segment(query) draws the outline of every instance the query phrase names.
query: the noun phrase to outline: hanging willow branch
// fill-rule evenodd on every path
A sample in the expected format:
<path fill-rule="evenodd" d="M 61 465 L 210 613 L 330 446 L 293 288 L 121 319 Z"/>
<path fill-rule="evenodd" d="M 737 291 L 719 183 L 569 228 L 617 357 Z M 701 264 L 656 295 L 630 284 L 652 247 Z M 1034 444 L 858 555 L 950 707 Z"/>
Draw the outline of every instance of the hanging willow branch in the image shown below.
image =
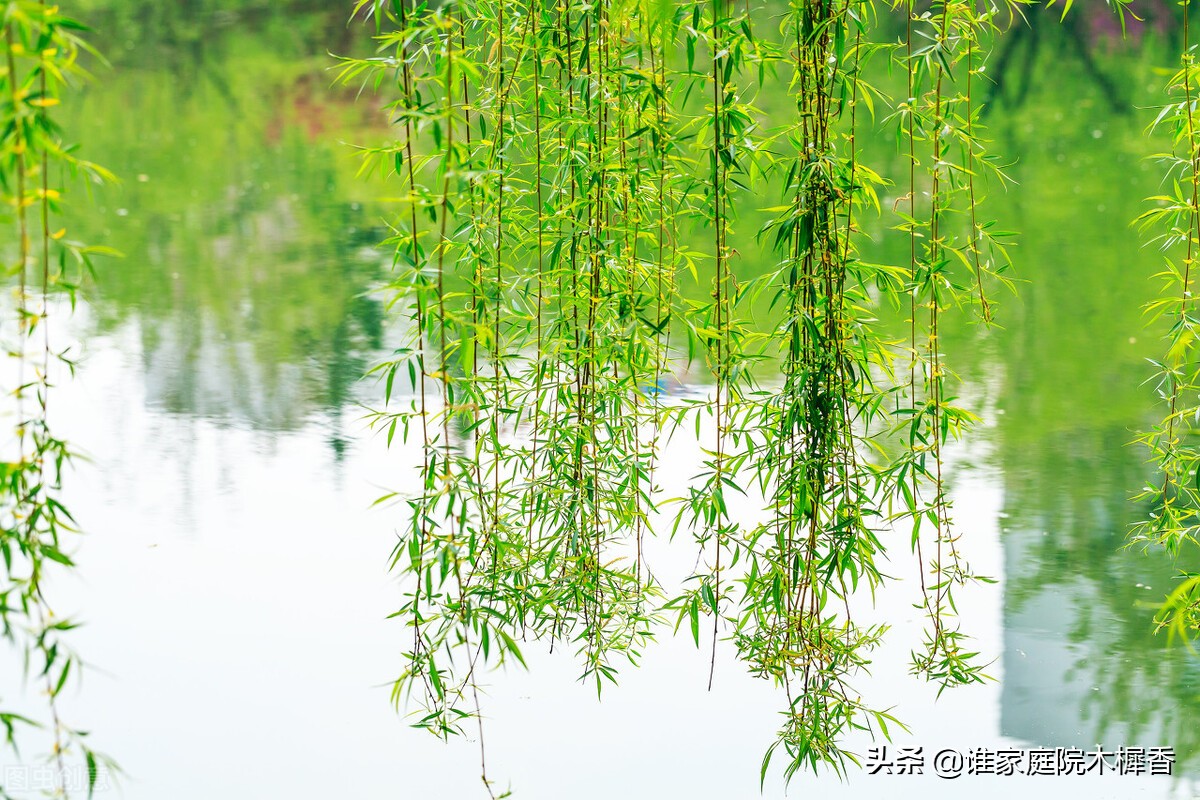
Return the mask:
<path fill-rule="evenodd" d="M 972 579 L 951 526 L 943 453 L 972 417 L 952 403 L 938 332 L 947 309 L 978 296 L 983 319 L 991 316 L 986 290 L 1004 253 L 976 212 L 992 159 L 985 151 L 971 77 L 982 69 L 996 9 L 958 0 L 921 11 L 899 2 L 910 23 L 907 45 L 878 42 L 877 6 L 869 0 L 793 0 L 777 27 L 760 28 L 761 8 L 720 0 L 684 3 L 474 0 L 437 6 L 358 0 L 378 26 L 376 58 L 342 60 L 341 80 L 387 89 L 397 141 L 364 149 L 365 164 L 396 180 L 394 306 L 407 316 L 407 341 L 379 368 L 388 404 L 373 415 L 390 440 L 398 431 L 423 449 L 421 489 L 384 497 L 404 501 L 408 519 L 392 563 L 408 580 L 408 600 L 397 612 L 414 634 L 393 698 L 443 738 L 481 717 L 477 688 L 484 668 L 522 659 L 526 646 L 570 647 L 598 692 L 670 622 L 706 643 L 709 687 L 724 643 L 756 674 L 780 686 L 784 721 L 763 765 L 785 752 L 785 776 L 805 767 L 844 769 L 857 758 L 841 746 L 852 729 L 885 730 L 893 718 L 868 706 L 853 685 L 884 629 L 855 623 L 855 604 L 884 580 L 876 565 L 897 523 L 912 525 L 931 632 L 915 669 L 945 686 L 982 679 L 951 616 L 953 587 Z M 860 158 L 859 144 L 883 95 L 864 74 L 876 53 L 900 61 L 910 92 L 891 107 L 903 130 L 909 194 L 899 230 L 912 242 L 909 264 L 871 264 L 858 255 L 859 217 L 880 212 L 877 190 L 890 182 Z M 692 568 L 678 585 L 662 586 L 644 545 L 661 534 Z M 702 454 L 694 467 L 663 469 L 671 435 L 694 429 Z M 898 347 L 876 317 L 881 303 L 911 308 L 913 342 Z M 766 214 L 756 240 L 739 232 L 740 219 Z M 755 103 L 785 97 L 789 110 L 764 113 Z M 889 436 L 911 444 L 892 456 Z M 673 391 L 681 381 L 698 384 L 692 394 Z"/>
<path fill-rule="evenodd" d="M 787 310 L 772 338 L 783 345 L 783 382 L 758 411 L 764 451 L 756 461 L 759 481 L 771 500 L 771 518 L 747 538 L 749 566 L 738 646 L 755 670 L 783 684 L 788 701 L 785 725 L 763 761 L 764 774 L 777 746 L 787 750 L 787 777 L 802 767 L 829 764 L 841 772 L 853 756 L 841 750 L 840 741 L 852 729 L 878 725 L 885 731 L 891 716 L 865 707 L 851 683 L 884 629 L 854 624 L 849 596 L 861 579 L 872 588 L 881 580 L 873 558 L 883 549 L 875 527 L 879 524 L 880 474 L 861 458 L 863 439 L 878 422 L 878 399 L 871 375 L 890 364 L 881 336 L 864 324 L 865 286 L 895 280 L 891 270 L 859 262 L 852 243 L 854 207 L 876 204 L 874 189 L 881 179 L 857 160 L 852 139 L 865 50 L 861 34 L 871 22 L 869 4 L 793 3 L 784 28 L 793 38 L 791 91 L 796 103 L 796 121 L 783 140 L 792 153 L 784 181 L 786 204 L 767 228 L 783 261 L 769 280 L 774 303 Z M 849 116 L 849 132 L 840 131 L 837 122 Z"/>
<path fill-rule="evenodd" d="M 78 35 L 87 28 L 41 0 L 6 3 L 3 21 L 3 66 L 0 76 L 0 114 L 4 115 L 0 143 L 0 185 L 4 186 L 5 220 L 12 234 L 12 273 L 17 277 L 16 306 L 7 350 L 16 361 L 17 385 L 10 390 L 19 420 L 0 469 L 0 548 L 5 566 L 0 587 L 0 622 L 4 634 L 22 653 L 28 677 L 36 681 L 46 698 L 56 797 L 68 797 L 67 761 L 81 759 L 87 771 L 89 795 L 96 785 L 100 767 L 116 768 L 110 759 L 95 751 L 85 739 L 87 734 L 67 724 L 58 698 L 84 666 L 63 635 L 78 624 L 55 615 L 47 586 L 56 568 L 73 568 L 65 535 L 76 531 L 75 522 L 61 500 L 63 479 L 74 452 L 67 442 L 55 435 L 49 421 L 54 374 L 74 371 L 72 353 L 56 349 L 51 334 L 56 292 L 64 291 L 57 304 L 73 307 L 80 274 L 91 272 L 93 256 L 113 253 L 105 247 L 86 246 L 67 237 L 63 187 L 52 179 L 52 168 L 99 184 L 114 177 L 102 167 L 80 159 L 64 141 L 52 111 L 68 96 L 65 92 L 87 76 L 77 61 L 86 46 Z M 5 741 L 16 751 L 19 726 L 40 725 L 34 720 L 0 710 Z"/>
<path fill-rule="evenodd" d="M 1200 330 L 1193 287 L 1196 279 L 1195 261 L 1200 251 L 1200 122 L 1195 105 L 1200 95 L 1200 71 L 1192 38 L 1192 3 L 1183 1 L 1183 24 L 1180 33 L 1180 66 L 1166 82 L 1167 99 L 1148 130 L 1169 132 L 1173 150 L 1155 156 L 1173 179 L 1173 192 L 1149 198 L 1155 206 L 1137 217 L 1137 224 L 1164 256 L 1165 267 L 1157 276 L 1163 283 L 1159 298 L 1145 306 L 1150 324 L 1168 324 L 1165 355 L 1157 363 L 1157 392 L 1167 411 L 1161 422 L 1140 437 L 1156 469 L 1158 480 L 1147 485 L 1136 498 L 1149 507 L 1146 518 L 1133 525 L 1131 541 L 1164 546 L 1174 555 L 1187 543 L 1197 545 L 1200 528 L 1200 448 L 1195 441 L 1195 422 L 1200 412 L 1200 362 L 1197 358 Z M 1200 576 L 1186 573 L 1161 610 L 1160 621 L 1176 633 L 1191 637 L 1200 626 Z"/>
<path fill-rule="evenodd" d="M 910 364 L 906 393 L 911 405 L 897 407 L 898 431 L 910 444 L 908 452 L 893 463 L 891 476 L 903 502 L 900 516 L 911 519 L 913 548 L 922 566 L 921 591 L 928 624 L 924 649 L 913 653 L 913 670 L 946 685 L 982 680 L 975 653 L 965 651 L 963 634 L 953 620 L 955 587 L 982 578 L 972 573 L 962 556 L 950 515 L 951 504 L 946 483 L 944 452 L 950 440 L 959 438 L 975 417 L 954 403 L 940 332 L 946 310 L 978 301 L 978 316 L 990 322 L 992 314 L 985 288 L 986 279 L 997 278 L 1007 263 L 1003 244 L 978 217 L 979 195 L 977 189 L 984 168 L 1004 180 L 980 137 L 979 109 L 972 78 L 982 67 L 981 39 L 995 32 L 996 6 L 980 11 L 973 0 L 947 0 L 919 10 L 911 0 L 901 5 L 908 17 L 903 54 L 909 97 L 896 111 L 909 161 L 907 208 L 897 229 L 906 233 L 911 244 L 905 291 L 909 294 Z M 974 287 L 957 274 L 968 269 Z M 965 230 L 955 222 L 964 217 L 968 223 Z M 1006 3 L 1010 16 L 1018 3 Z"/>

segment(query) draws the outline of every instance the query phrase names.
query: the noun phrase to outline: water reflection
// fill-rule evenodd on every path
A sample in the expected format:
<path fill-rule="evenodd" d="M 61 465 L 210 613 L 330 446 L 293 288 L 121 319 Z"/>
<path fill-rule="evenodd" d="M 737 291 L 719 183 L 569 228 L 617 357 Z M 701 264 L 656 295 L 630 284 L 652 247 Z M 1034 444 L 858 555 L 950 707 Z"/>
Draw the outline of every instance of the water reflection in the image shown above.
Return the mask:
<path fill-rule="evenodd" d="M 369 292 L 385 271 L 381 256 L 370 247 L 383 235 L 356 196 L 367 189 L 355 181 L 350 153 L 322 129 L 314 129 L 305 117 L 317 116 L 332 125 L 348 114 L 345 98 L 321 95 L 318 83 L 305 72 L 280 93 L 259 83 L 238 61 L 218 61 L 205 67 L 223 77 L 179 94 L 171 71 L 119 71 L 91 94 L 79 110 L 80 119 L 104 118 L 104 125 L 90 126 L 89 152 L 124 177 L 124 186 L 103 193 L 85 234 L 124 251 L 126 259 L 106 267 L 90 296 L 103 331 L 133 323 L 139 327 L 149 403 L 166 411 L 229 419 L 267 430 L 293 430 L 314 411 L 338 411 L 352 400 L 353 387 L 384 339 L 381 300 Z"/>
<path fill-rule="evenodd" d="M 1182 774 L 1195 775 L 1200 762 L 1200 731 L 1193 723 L 1200 706 L 1200 659 L 1153 632 L 1152 618 L 1158 602 L 1171 588 L 1177 569 L 1164 555 L 1121 550 L 1128 526 L 1141 512 L 1128 499 L 1148 478 L 1144 452 L 1129 443 L 1155 416 L 1148 358 L 1157 354 L 1157 332 L 1145 330 L 1140 308 L 1156 287 L 1149 277 L 1160 268 L 1161 255 L 1140 245 L 1129 223 L 1143 207 L 1142 198 L 1157 193 L 1158 173 L 1147 157 L 1167 145 L 1142 137 L 1143 118 L 1112 117 L 1102 87 L 1079 94 L 1072 83 L 1046 88 L 1022 112 L 1009 116 L 997 133 L 1001 150 L 1020 156 L 1013 170 L 1020 192 L 996 198 L 995 214 L 1021 233 L 1021 300 L 1005 310 L 1004 325 L 982 366 L 1003 375 L 993 401 L 1000 414 L 990 435 L 1005 490 L 1001 534 L 1005 553 L 1004 630 L 1001 730 L 1005 735 L 1046 746 L 1114 745 L 1144 742 L 1174 746 Z M 1156 56 L 1125 65 L 1122 93 L 1149 98 L 1146 64 Z"/>

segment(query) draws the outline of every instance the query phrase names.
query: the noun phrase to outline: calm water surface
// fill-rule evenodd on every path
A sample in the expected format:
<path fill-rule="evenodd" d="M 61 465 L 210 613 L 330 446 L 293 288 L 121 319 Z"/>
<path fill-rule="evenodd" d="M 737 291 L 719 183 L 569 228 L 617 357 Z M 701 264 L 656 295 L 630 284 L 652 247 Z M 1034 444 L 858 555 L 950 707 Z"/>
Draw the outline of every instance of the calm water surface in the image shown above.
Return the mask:
<path fill-rule="evenodd" d="M 116 798 L 479 798 L 477 741 L 443 744 L 406 726 L 388 704 L 388 684 L 400 666 L 402 627 L 387 619 L 401 593 L 386 569 L 400 510 L 368 507 L 383 490 L 413 486 L 413 455 L 385 448 L 360 420 L 376 390 L 358 377 L 394 338 L 375 290 L 387 273 L 386 259 L 370 248 L 383 234 L 379 186 L 356 179 L 354 159 L 340 142 L 382 135 L 374 114 L 327 87 L 320 63 L 253 54 L 220 28 L 188 48 L 166 37 L 155 52 L 170 55 L 120 68 L 91 89 L 81 114 L 90 156 L 120 173 L 124 184 L 97 194 L 85 235 L 123 250 L 126 259 L 106 264 L 72 327 L 87 356 L 79 377 L 54 396 L 58 430 L 92 456 L 69 481 L 69 506 L 89 533 L 78 549 L 79 573 L 55 585 L 65 612 L 75 608 L 88 624 L 72 640 L 95 667 L 68 707 L 129 773 Z M 1173 566 L 1163 557 L 1119 550 L 1136 509 L 1126 500 L 1147 475 L 1142 453 L 1127 442 L 1154 417 L 1145 361 L 1156 349 L 1139 316 L 1158 256 L 1139 249 L 1128 222 L 1156 187 L 1139 118 L 1113 118 L 1083 87 L 1047 87 L 994 130 L 997 150 L 1017 156 L 1018 192 L 993 191 L 992 213 L 1019 232 L 1019 298 L 1001 298 L 1002 329 L 987 332 L 962 320 L 946 334 L 968 398 L 988 421 L 956 454 L 952 479 L 966 555 L 976 569 L 1000 580 L 965 592 L 960 609 L 997 681 L 943 694 L 906 677 L 908 650 L 919 643 L 919 614 L 908 605 L 916 587 L 898 584 L 880 599 L 893 633 L 863 689 L 912 727 L 896 744 L 926 748 L 1170 745 L 1178 752 L 1177 778 L 939 778 L 854 775 L 847 782 L 803 776 L 787 796 L 856 797 L 1193 797 L 1200 770 L 1200 660 L 1151 633 L 1152 609 L 1172 583 Z M 724 655 L 713 692 L 706 694 L 707 658 L 684 641 L 663 643 L 598 704 L 568 659 L 530 653 L 532 672 L 496 675 L 485 703 L 490 774 L 525 798 L 756 797 L 759 763 L 783 699 Z M 912 558 L 899 535 L 889 571 L 912 576 Z M 667 455 L 687 475 L 695 446 L 680 441 Z M 900 246 L 879 225 L 882 256 Z M 783 785 L 768 780 L 763 796 L 784 797 Z M 1126 69 L 1141 76 L 1148 58 Z"/>

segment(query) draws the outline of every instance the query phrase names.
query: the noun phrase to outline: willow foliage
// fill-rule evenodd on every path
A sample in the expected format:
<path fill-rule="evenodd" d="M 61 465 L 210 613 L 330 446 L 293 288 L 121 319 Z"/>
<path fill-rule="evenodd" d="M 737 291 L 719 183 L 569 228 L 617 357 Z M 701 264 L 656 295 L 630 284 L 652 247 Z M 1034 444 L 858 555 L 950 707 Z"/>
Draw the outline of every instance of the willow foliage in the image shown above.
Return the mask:
<path fill-rule="evenodd" d="M 436 5 L 360 0 L 353 11 L 375 19 L 379 50 L 373 58 L 342 60 L 341 80 L 385 91 L 396 140 L 364 151 L 364 169 L 381 171 L 395 183 L 393 306 L 407 325 L 406 343 L 379 366 L 388 402 L 374 417 L 390 441 L 398 433 L 422 450 L 421 490 L 386 497 L 406 504 L 408 525 L 394 552 L 393 567 L 407 578 L 407 601 L 396 613 L 411 629 L 411 642 L 393 700 L 416 710 L 417 724 L 443 737 L 480 722 L 477 687 L 486 668 L 522 657 L 524 642 L 572 648 L 597 691 L 668 625 L 706 639 L 729 641 L 750 671 L 782 687 L 782 725 L 762 765 L 785 756 L 787 777 L 803 767 L 843 769 L 856 757 L 841 746 L 852 730 L 887 731 L 891 716 L 866 704 L 854 684 L 885 628 L 855 622 L 855 606 L 884 580 L 876 561 L 896 541 L 916 552 L 928 635 L 914 650 L 912 670 L 946 686 L 984 679 L 953 617 L 955 587 L 976 578 L 960 555 L 944 475 L 945 448 L 974 418 L 951 398 L 938 327 L 946 308 L 974 304 L 984 322 L 993 316 L 988 292 L 1006 265 L 1001 239 L 977 209 L 995 159 L 985 148 L 975 96 L 994 27 L 1017 3 L 792 0 L 785 8 L 726 2 L 474 0 Z M 858 254 L 866 214 L 890 216 L 912 246 L 906 263 L 872 264 Z M 680 496 L 666 497 L 661 460 L 666 439 L 693 430 L 703 454 Z M 887 177 L 861 160 L 859 140 L 885 117 L 898 133 L 905 174 Z M 647 552 L 649 537 L 667 538 L 695 570 L 679 585 L 663 585 Z M 871 60 L 906 76 L 907 97 L 890 97 L 866 80 Z M 898 342 L 877 319 L 884 304 L 908 311 L 910 336 Z M 903 41 L 881 41 L 879 14 L 908 19 Z M 878 190 L 893 184 L 904 194 L 893 209 L 880 207 Z M 741 230 L 750 215 L 767 216 L 761 230 Z M 743 262 L 774 266 L 754 278 Z M 686 380 L 701 392 L 674 392 Z"/>
<path fill-rule="evenodd" d="M 73 454 L 68 443 L 54 434 L 49 418 L 54 375 L 74 371 L 73 354 L 57 349 L 50 333 L 56 292 L 64 290 L 72 305 L 80 273 L 91 269 L 91 257 L 108 251 L 73 241 L 65 224 L 65 190 L 57 176 L 73 173 L 96 183 L 113 177 L 104 169 L 78 157 L 73 146 L 67 144 L 53 114 L 67 90 L 85 76 L 78 59 L 86 44 L 78 37 L 84 26 L 43 1 L 11 0 L 3 4 L 3 62 L 0 66 L 0 192 L 3 198 L 2 220 L 10 232 L 2 255 L 17 283 L 13 313 L 1 326 L 15 381 L 8 389 L 16 419 L 13 439 L 7 440 L 0 468 L 0 551 L 4 566 L 0 579 L 0 623 L 3 635 L 21 652 L 28 675 L 48 701 L 46 722 L 0 708 L 5 741 L 16 752 L 22 728 L 43 727 L 49 730 L 56 797 L 68 797 L 67 759 L 81 758 L 87 772 L 89 794 L 95 786 L 99 766 L 112 764 L 88 745 L 85 732 L 71 727 L 60 713 L 58 697 L 83 666 L 63 635 L 77 624 L 54 614 L 46 583 L 53 570 L 74 567 L 63 535 L 74 532 L 74 521 L 61 500 L 64 471 Z M 9 789 L 0 784 L 0 797 L 10 798 Z"/>
<path fill-rule="evenodd" d="M 1163 130 L 1170 135 L 1171 150 L 1155 156 L 1165 169 L 1167 193 L 1148 199 L 1155 205 L 1136 219 L 1141 229 L 1163 255 L 1162 286 L 1159 297 L 1147 305 L 1146 312 L 1152 323 L 1166 322 L 1165 353 L 1156 363 L 1158 395 L 1167 409 L 1161 423 L 1139 437 L 1148 449 L 1157 475 L 1136 498 L 1149 508 L 1146 517 L 1134 526 L 1131 541 L 1164 546 L 1174 555 L 1187 543 L 1197 545 L 1200 528 L 1200 449 L 1196 442 L 1196 424 L 1200 416 L 1200 371 L 1197 358 L 1197 335 L 1200 331 L 1193 290 L 1200 237 L 1200 115 L 1200 67 L 1192 37 L 1194 11 L 1190 0 L 1184 0 L 1180 42 L 1180 64 L 1170 73 L 1164 89 L 1167 97 L 1150 126 L 1150 131 Z M 1173 631 L 1191 637 L 1200 626 L 1200 575 L 1185 573 L 1160 612 L 1160 622 Z"/>

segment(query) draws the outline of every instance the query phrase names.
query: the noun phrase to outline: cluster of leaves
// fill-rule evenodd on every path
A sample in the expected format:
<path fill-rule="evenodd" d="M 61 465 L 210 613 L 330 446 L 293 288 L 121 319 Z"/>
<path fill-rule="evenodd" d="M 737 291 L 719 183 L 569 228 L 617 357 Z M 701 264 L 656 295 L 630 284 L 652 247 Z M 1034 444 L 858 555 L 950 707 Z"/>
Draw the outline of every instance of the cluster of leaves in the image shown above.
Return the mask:
<path fill-rule="evenodd" d="M 930 623 L 924 649 L 913 654 L 913 670 L 944 681 L 967 682 L 982 679 L 973 653 L 963 651 L 961 633 L 954 623 L 953 587 L 982 578 L 972 572 L 958 550 L 943 473 L 943 450 L 949 438 L 957 438 L 974 419 L 947 394 L 949 383 L 938 331 L 945 309 L 973 302 L 982 321 L 990 324 L 993 311 L 985 287 L 989 282 L 1006 283 L 1003 273 L 1008 265 L 1004 233 L 978 218 L 978 184 L 986 172 L 1006 180 L 1000 165 L 979 135 L 980 104 L 974 96 L 984 67 L 982 40 L 996 30 L 1000 7 L 948 0 L 920 13 L 910 4 L 902 59 L 907 67 L 908 101 L 897 104 L 894 116 L 909 152 L 908 192 L 896 206 L 901 222 L 896 229 L 909 236 L 909 263 L 903 279 L 910 312 L 908 382 L 896 409 L 898 429 L 909 442 L 907 451 L 892 461 L 889 473 L 904 500 L 902 515 L 912 519 L 912 545 L 925 563 L 921 529 L 933 530 L 933 552 L 928 555 L 930 582 L 922 581 L 923 605 Z M 1024 3 L 1013 2 L 1006 6 L 1008 22 Z"/>
<path fill-rule="evenodd" d="M 52 750 L 48 757 L 57 778 L 56 796 L 67 796 L 66 767 L 68 759 L 79 758 L 86 766 L 91 792 L 101 765 L 112 764 L 88 745 L 85 732 L 69 726 L 59 715 L 58 698 L 82 665 L 63 637 L 76 623 L 54 615 L 45 589 L 52 570 L 74 566 L 65 549 L 64 534 L 75 531 L 73 519 L 60 500 L 65 467 L 73 456 L 68 443 L 54 435 L 48 422 L 52 375 L 74 370 L 71 353 L 54 349 L 50 333 L 52 299 L 60 289 L 73 301 L 79 273 L 91 268 L 91 257 L 106 250 L 74 242 L 61 224 L 65 191 L 52 180 L 52 171 L 78 174 L 92 182 L 112 179 L 103 168 L 80 159 L 65 142 L 51 111 L 62 102 L 63 91 L 85 76 L 77 59 L 86 46 L 79 36 L 84 26 L 43 2 L 11 0 L 2 5 L 4 63 L 0 64 L 0 189 L 3 193 L 3 219 L 12 234 L 3 256 L 17 283 L 14 313 L 7 324 L 6 350 L 13 362 L 16 383 L 7 391 L 17 420 L 0 465 L 0 551 L 5 569 L 0 576 L 0 624 L 3 634 L 22 654 L 27 676 L 42 686 L 47 699 Z M 0 711 L 6 743 L 16 750 L 21 727 L 44 725 L 28 716 Z M 11 797 L 0 785 L 0 797 Z"/>
<path fill-rule="evenodd" d="M 1164 256 L 1164 268 L 1157 276 L 1163 283 L 1159 298 L 1146 305 L 1150 324 L 1168 324 L 1164 357 L 1155 362 L 1157 394 L 1167 408 L 1163 420 L 1138 438 L 1148 449 L 1157 475 L 1136 497 L 1147 509 L 1146 517 L 1133 526 L 1130 543 L 1161 545 L 1175 556 L 1185 544 L 1200 544 L 1200 445 L 1196 424 L 1200 417 L 1200 320 L 1193 291 L 1200 238 L 1200 115 L 1196 107 L 1200 94 L 1200 67 L 1197 63 L 1197 47 L 1191 43 L 1190 0 L 1183 0 L 1180 67 L 1170 72 L 1165 89 L 1168 98 L 1149 127 L 1150 132 L 1161 130 L 1169 132 L 1172 149 L 1155 157 L 1163 164 L 1171 191 L 1148 199 L 1154 206 L 1140 215 L 1136 222 Z M 1162 607 L 1159 620 L 1173 632 L 1190 638 L 1200 626 L 1200 574 L 1185 573 Z"/>
<path fill-rule="evenodd" d="M 945 687 L 984 679 L 953 618 L 953 587 L 975 578 L 958 553 L 943 472 L 944 449 L 973 419 L 948 394 L 937 323 L 945 307 L 977 302 L 981 319 L 992 318 L 986 291 L 1005 266 L 1002 235 L 977 217 L 978 188 L 996 164 L 980 136 L 979 105 L 972 95 L 998 15 L 1020 3 L 898 2 L 877 8 L 871 0 L 798 0 L 766 11 L 730 2 L 475 0 L 435 5 L 359 0 L 353 13 L 375 18 L 379 54 L 341 62 L 341 80 L 387 91 L 396 140 L 363 150 L 364 166 L 397 182 L 391 308 L 407 325 L 407 342 L 379 366 L 387 402 L 373 417 L 390 442 L 398 432 L 421 448 L 421 488 L 389 495 L 409 511 L 392 563 L 408 580 L 407 600 L 399 610 L 413 637 L 393 700 L 418 705 L 417 724 L 445 737 L 480 719 L 477 688 L 483 668 L 523 658 L 520 641 L 573 647 L 598 691 L 666 625 L 689 628 L 698 645 L 703 621 L 711 620 L 713 644 L 726 637 L 751 671 L 782 686 L 788 705 L 762 771 L 783 748 L 787 776 L 804 767 L 842 769 L 857 757 L 842 746 L 851 730 L 886 731 L 892 716 L 867 706 L 853 684 L 885 628 L 854 623 L 852 598 L 884 580 L 876 564 L 895 525 L 910 526 L 929 627 L 913 669 Z M 876 190 L 892 182 L 908 186 L 894 213 L 912 252 L 908 264 L 871 264 L 858 256 L 859 216 L 882 212 Z M 911 168 L 896 181 L 860 161 L 855 139 L 879 103 L 889 108 Z M 667 497 L 659 461 L 665 437 L 694 428 L 703 456 L 679 496 Z M 695 567 L 678 586 L 661 583 L 643 545 L 656 531 L 687 550 Z M 866 82 L 863 70 L 876 54 L 908 73 L 907 96 L 894 100 Z M 737 236 L 738 211 L 759 205 L 767 190 L 782 195 L 756 241 Z M 883 302 L 910 312 L 911 341 L 895 342 L 876 317 Z M 876 41 L 880 15 L 892 9 L 908 19 L 906 41 Z M 790 98 L 782 118 L 755 105 Z M 752 277 L 740 266 L 749 259 L 775 267 Z"/>

